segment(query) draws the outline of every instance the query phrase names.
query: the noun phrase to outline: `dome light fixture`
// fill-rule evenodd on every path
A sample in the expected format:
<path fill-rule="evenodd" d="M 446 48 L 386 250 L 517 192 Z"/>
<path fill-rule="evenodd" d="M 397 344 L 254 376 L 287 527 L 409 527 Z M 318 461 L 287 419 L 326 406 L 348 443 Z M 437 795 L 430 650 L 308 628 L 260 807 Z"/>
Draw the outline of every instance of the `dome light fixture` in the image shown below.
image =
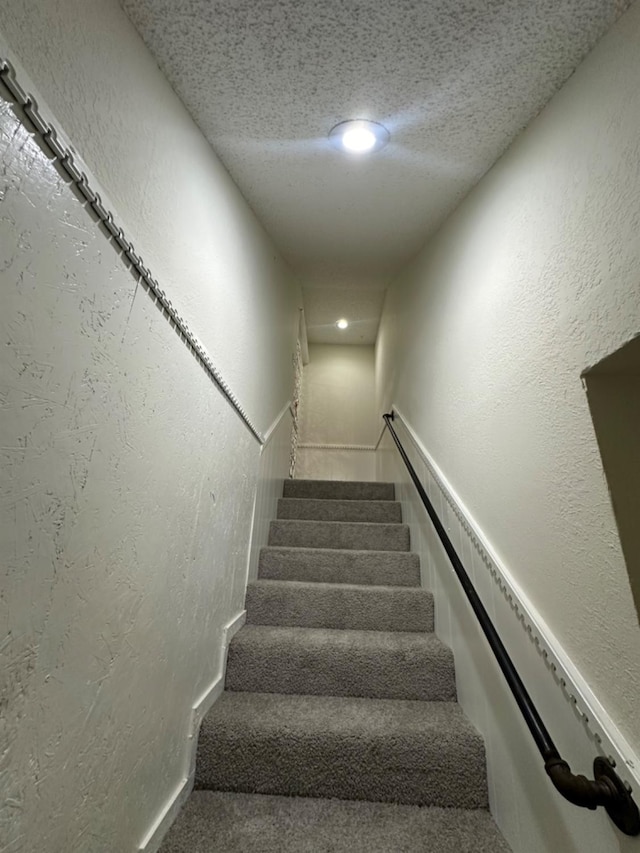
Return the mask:
<path fill-rule="evenodd" d="M 339 329 L 344 330 L 348 327 L 349 323 L 348 322 L 345 318 L 342 318 L 337 321 L 336 325 Z"/>
<path fill-rule="evenodd" d="M 329 139 L 332 145 L 339 150 L 350 154 L 361 155 L 379 150 L 385 146 L 390 138 L 389 131 L 382 125 L 376 122 L 362 119 L 344 121 L 334 126 L 329 133 Z"/>

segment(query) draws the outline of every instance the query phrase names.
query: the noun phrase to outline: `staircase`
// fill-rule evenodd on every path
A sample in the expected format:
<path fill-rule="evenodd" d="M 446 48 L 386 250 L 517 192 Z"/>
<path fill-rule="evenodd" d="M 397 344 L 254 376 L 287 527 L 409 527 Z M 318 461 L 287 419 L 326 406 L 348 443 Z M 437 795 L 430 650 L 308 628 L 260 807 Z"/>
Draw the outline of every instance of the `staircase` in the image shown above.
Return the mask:
<path fill-rule="evenodd" d="M 298 480 L 286 481 L 276 520 L 271 524 L 269 546 L 261 551 L 258 580 L 249 584 L 246 598 L 247 623 L 230 643 L 224 693 L 203 721 L 198 742 L 195 791 L 163 842 L 162 853 L 458 853 L 505 853 L 509 850 L 489 815 L 484 744 L 457 704 L 453 655 L 433 634 L 433 598 L 420 587 L 419 558 L 409 551 L 409 529 L 403 522 L 392 484 Z"/>

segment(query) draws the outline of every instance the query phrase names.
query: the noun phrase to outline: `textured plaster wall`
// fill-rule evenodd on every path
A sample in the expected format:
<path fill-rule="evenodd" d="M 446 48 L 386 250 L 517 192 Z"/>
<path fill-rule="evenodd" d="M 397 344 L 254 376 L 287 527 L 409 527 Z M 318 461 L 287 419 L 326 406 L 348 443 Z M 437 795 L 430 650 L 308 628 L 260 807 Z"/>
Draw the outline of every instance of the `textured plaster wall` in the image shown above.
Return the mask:
<path fill-rule="evenodd" d="M 573 806 L 556 792 L 546 773 L 537 748 L 437 536 L 389 433 L 385 433 L 376 455 L 380 479 L 396 482 L 396 499 L 402 502 L 403 521 L 410 525 L 411 547 L 420 556 L 422 585 L 434 592 L 436 633 L 454 652 L 458 703 L 484 739 L 491 811 L 513 853 L 638 853 L 640 839 L 621 835 L 602 808 L 591 812 Z M 608 753 L 608 745 L 594 743 L 593 732 L 599 728 L 592 718 L 588 727 L 581 722 L 569 697 L 575 691 L 583 702 L 579 685 L 571 681 L 563 691 L 542 653 L 545 643 L 537 645 L 521 623 L 513 601 L 530 613 L 530 602 L 511 586 L 502 590 L 491 575 L 489 565 L 502 572 L 491 557 L 482 554 L 482 534 L 446 484 L 443 488 L 434 477 L 430 457 L 413 438 L 411 429 L 398 411 L 393 425 L 450 538 L 554 740 L 574 772 L 591 776 L 594 756 Z M 617 771 L 637 789 L 637 773 L 629 773 L 622 756 L 618 755 Z"/>
<path fill-rule="evenodd" d="M 130 273 L 87 211 L 4 101 L 0 101 L 0 414 L 0 850 L 98 853 L 134 851 L 180 784 L 187 766 L 191 708 L 221 673 L 222 628 L 243 608 L 251 520 L 259 461 L 258 444 Z M 173 95 L 115 2 L 6 3 L 0 9 L 0 30 L 82 156 L 106 188 L 131 237 L 174 304 L 205 344 L 257 426 L 265 431 L 290 397 L 298 305 L 297 293 L 259 225 Z"/>
<path fill-rule="evenodd" d="M 588 368 L 640 331 L 640 170 L 640 7 L 637 3 L 623 16 L 562 89 L 469 196 L 388 293 L 377 348 L 378 410 L 397 403 L 487 536 L 617 723 L 637 747 L 640 740 L 640 633 L 581 375 Z"/>
<path fill-rule="evenodd" d="M 268 543 L 270 522 L 277 517 L 277 501 L 282 497 L 284 479 L 289 477 L 293 421 L 291 410 L 288 406 L 273 427 L 266 444 L 261 449 L 253 518 L 248 579 L 253 580 L 258 576 L 258 565 L 260 549 Z"/>
<path fill-rule="evenodd" d="M 334 445 L 356 445 L 373 446 L 380 431 L 377 427 L 375 404 L 375 372 L 374 347 L 365 346 L 309 344 L 309 363 L 305 366 L 300 409 L 299 444 Z M 375 479 L 375 456 L 372 451 L 362 450 L 309 448 L 299 447 L 297 457 L 296 478 L 357 479 Z"/>
<path fill-rule="evenodd" d="M 116 0 L 4 0 L 0 5 L 0 34 L 23 65 L 75 147 L 107 191 L 138 250 L 190 327 L 194 329 L 251 417 L 263 430 L 269 426 L 291 394 L 291 338 L 296 320 L 290 316 L 290 271 L 160 70 Z"/>

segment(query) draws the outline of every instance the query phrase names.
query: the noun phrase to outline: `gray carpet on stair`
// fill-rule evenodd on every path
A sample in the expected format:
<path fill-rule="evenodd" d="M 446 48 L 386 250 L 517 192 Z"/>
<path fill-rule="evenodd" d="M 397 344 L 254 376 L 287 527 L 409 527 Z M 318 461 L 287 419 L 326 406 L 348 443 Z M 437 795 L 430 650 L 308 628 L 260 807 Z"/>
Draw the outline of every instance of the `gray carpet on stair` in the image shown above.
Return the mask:
<path fill-rule="evenodd" d="M 351 549 L 389 551 L 408 551 L 410 546 L 410 537 L 408 524 L 360 523 L 308 520 L 277 520 L 271 522 L 270 527 L 268 544 L 274 546 L 334 549 Z"/>
<path fill-rule="evenodd" d="M 400 505 L 394 502 L 394 484 L 288 480 L 278 507 L 278 519 L 270 524 L 269 545 L 259 553 L 258 580 L 247 585 L 247 624 L 236 634 L 228 650 L 225 691 L 202 722 L 198 743 L 194 792 L 161 847 L 162 853 L 393 853 L 509 853 L 489 814 L 484 743 L 456 703 L 453 654 L 433 633 L 433 597 L 420 587 L 420 559 L 410 552 L 409 528 L 401 523 Z"/>
<path fill-rule="evenodd" d="M 348 799 L 463 808 L 488 808 L 484 743 L 456 703 L 229 692 L 225 691 L 201 724 L 196 766 L 196 787 L 212 790 Z"/>
<path fill-rule="evenodd" d="M 385 552 L 351 549 L 347 550 L 331 549 L 283 547 L 266 547 L 261 549 L 259 557 L 259 578 L 266 579 L 368 585 L 401 586 L 418 586 L 420 582 L 420 566 L 418 554 L 408 552 Z"/>
<path fill-rule="evenodd" d="M 455 674 L 452 651 L 433 634 L 342 630 L 314 628 L 246 625 L 232 640 L 228 653 L 225 690 L 249 692 L 364 697 L 384 699 L 407 699 L 451 702 L 456 700 Z"/>
<path fill-rule="evenodd" d="M 355 522 L 394 523 L 401 523 L 402 519 L 401 506 L 399 502 L 391 501 L 331 500 L 322 500 L 290 498 L 283 498 L 278 500 L 277 509 L 277 519 L 298 519 Z"/>
<path fill-rule="evenodd" d="M 488 812 L 333 800 L 194 791 L 162 845 L 161 853 L 510 853 Z"/>
<path fill-rule="evenodd" d="M 420 588 L 415 588 L 266 580 L 260 580 L 249 583 L 246 597 L 247 623 L 254 624 L 380 631 L 433 632 L 434 603 L 432 593 Z"/>
<path fill-rule="evenodd" d="M 283 494 L 284 498 L 301 498 L 347 500 L 395 500 L 395 488 L 393 483 L 350 481 L 327 481 L 296 479 L 284 481 Z"/>

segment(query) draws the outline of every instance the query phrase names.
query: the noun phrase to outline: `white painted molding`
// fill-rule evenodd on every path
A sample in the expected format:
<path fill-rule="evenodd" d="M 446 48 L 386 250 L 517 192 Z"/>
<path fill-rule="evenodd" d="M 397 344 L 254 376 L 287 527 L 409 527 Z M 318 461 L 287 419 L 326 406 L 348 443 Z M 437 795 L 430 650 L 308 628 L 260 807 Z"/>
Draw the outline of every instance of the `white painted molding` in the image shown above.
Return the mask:
<path fill-rule="evenodd" d="M 363 445 L 333 444 L 299 443 L 297 448 L 302 449 L 327 450 L 369 451 L 373 451 L 377 448 L 373 445 Z"/>
<path fill-rule="evenodd" d="M 611 718 L 542 616 L 498 556 L 494 548 L 401 411 L 394 405 L 393 410 L 406 429 L 417 452 L 422 458 L 443 495 L 465 530 L 491 576 L 509 604 L 516 618 L 534 643 L 547 672 L 568 703 L 577 713 L 573 718 L 588 731 L 604 754 L 614 759 L 618 775 L 635 790 L 640 790 L 640 757 Z"/>
<path fill-rule="evenodd" d="M 235 634 L 243 627 L 246 622 L 247 614 L 246 610 L 242 610 L 235 618 L 228 623 L 223 630 L 223 638 L 224 642 L 227 647 Z M 226 664 L 226 654 L 225 656 L 225 666 Z"/>
<path fill-rule="evenodd" d="M 270 441 L 285 415 L 289 412 L 293 418 L 292 402 L 289 400 L 282 409 L 270 426 L 264 435 L 260 453 L 264 452 L 266 446 Z"/>
<path fill-rule="evenodd" d="M 301 353 L 303 366 L 306 366 L 310 361 L 308 345 L 308 340 L 306 318 L 304 308 L 299 308 L 299 337 L 301 348 Z"/>
<path fill-rule="evenodd" d="M 243 610 L 223 627 L 220 672 L 195 702 L 192 707 L 188 726 L 185 767 L 186 772 L 160 811 L 137 848 L 137 853 L 157 853 L 164 837 L 191 793 L 194 784 L 197 743 L 197 737 L 201 722 L 223 691 L 227 657 L 229 642 L 246 622 L 246 610 Z"/>
<path fill-rule="evenodd" d="M 157 853 L 164 837 L 180 811 L 186 802 L 193 788 L 193 776 L 183 778 L 152 825 L 137 849 L 141 853 Z"/>

